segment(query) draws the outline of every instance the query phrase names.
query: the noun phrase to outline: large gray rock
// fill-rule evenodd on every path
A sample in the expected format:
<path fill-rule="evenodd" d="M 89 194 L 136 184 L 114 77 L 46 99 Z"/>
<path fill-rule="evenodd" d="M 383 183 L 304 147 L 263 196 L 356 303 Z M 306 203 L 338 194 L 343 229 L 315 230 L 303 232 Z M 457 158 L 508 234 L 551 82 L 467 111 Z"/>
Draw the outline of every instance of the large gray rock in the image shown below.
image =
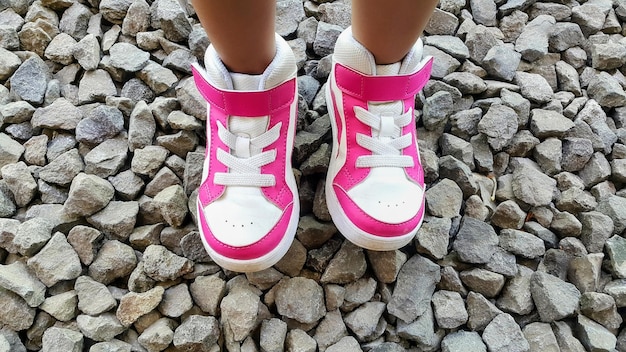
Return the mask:
<path fill-rule="evenodd" d="M 347 329 L 344 322 L 340 310 L 334 310 L 327 313 L 326 315 L 318 325 L 315 332 L 314 337 L 315 340 L 319 349 L 325 349 L 337 342 L 342 338 L 348 335 Z"/>
<path fill-rule="evenodd" d="M 230 293 L 223 299 L 220 305 L 223 329 L 229 329 L 232 334 L 233 341 L 243 341 L 256 326 L 259 309 L 260 300 L 257 295 L 248 290 L 241 289 Z"/>
<path fill-rule="evenodd" d="M 86 165 L 85 168 L 85 172 L 89 174 L 93 174 L 99 177 L 105 178 L 117 174 L 127 160 L 128 146 L 126 140 L 121 138 L 115 138 L 113 139 L 109 139 L 98 145 L 85 155 L 84 160 Z"/>
<path fill-rule="evenodd" d="M 531 206 L 544 206 L 549 204 L 552 200 L 553 196 L 556 191 L 556 181 L 535 168 L 527 165 L 521 165 L 513 171 L 512 188 L 513 194 L 517 199 Z"/>
<path fill-rule="evenodd" d="M 523 333 L 530 346 L 531 351 L 560 352 L 560 349 L 556 337 L 549 324 L 545 323 L 536 322 L 526 325 L 523 329 Z"/>
<path fill-rule="evenodd" d="M 554 50 L 560 52 L 564 51 L 570 48 L 575 47 L 581 44 L 585 38 L 580 28 L 581 27 L 574 23 L 564 22 L 558 22 L 552 27 L 552 31 L 550 34 L 549 43 L 549 47 Z"/>
<path fill-rule="evenodd" d="M 567 323 L 562 321 L 552 323 L 552 329 L 554 333 L 558 343 L 559 347 L 562 352 L 584 352 L 585 350 L 581 343 L 574 335 L 571 328 Z"/>
<path fill-rule="evenodd" d="M 620 236 L 616 235 L 607 240 L 605 244 L 605 248 L 609 258 L 610 268 L 614 276 L 621 278 L 626 278 L 626 239 Z"/>
<path fill-rule="evenodd" d="M 487 348 L 479 334 L 474 331 L 471 332 L 460 330 L 444 337 L 441 343 L 441 348 L 442 352 L 487 352 Z"/>
<path fill-rule="evenodd" d="M 148 64 L 150 56 L 149 53 L 137 48 L 136 46 L 126 43 L 115 43 L 109 50 L 111 57 L 110 64 L 114 67 L 121 69 L 128 72 L 136 72 L 140 70 Z"/>
<path fill-rule="evenodd" d="M 25 163 L 20 161 L 21 162 L 6 165 L 0 168 L 3 180 L 5 181 L 7 186 L 13 195 L 15 202 L 18 207 L 23 207 L 30 203 L 34 197 L 37 189 L 37 184 Z"/>
<path fill-rule="evenodd" d="M 150 351 L 161 351 L 168 347 L 173 342 L 174 333 L 176 322 L 168 318 L 161 318 L 147 327 L 137 339 L 137 341 L 141 347 Z"/>
<path fill-rule="evenodd" d="M 521 53 L 522 57 L 526 60 L 532 62 L 539 59 L 548 53 L 548 43 L 550 34 L 553 26 L 556 22 L 555 18 L 549 15 L 539 15 L 525 26 L 515 44 L 515 50 Z"/>
<path fill-rule="evenodd" d="M 166 247 L 159 245 L 150 245 L 145 249 L 143 258 L 144 264 L 144 270 L 148 276 L 158 281 L 173 280 L 189 272 L 193 269 L 193 263 L 184 257 L 181 257 L 170 251 Z"/>
<path fill-rule="evenodd" d="M 151 144 L 156 130 L 156 123 L 152 113 L 145 101 L 139 101 L 135 106 L 130 117 L 128 132 L 128 146 L 131 152 L 139 148 L 143 148 Z"/>
<path fill-rule="evenodd" d="M 595 44 L 591 46 L 592 62 L 592 67 L 599 70 L 611 70 L 622 66 L 626 61 L 626 47 L 620 44 L 612 43 L 605 44 Z"/>
<path fill-rule="evenodd" d="M 114 187 L 107 181 L 97 176 L 83 173 L 79 173 L 73 180 L 69 190 L 68 198 L 64 204 L 64 212 L 72 216 L 88 216 L 97 212 L 105 207 L 113 197 L 114 193 Z"/>
<path fill-rule="evenodd" d="M 538 237 L 526 232 L 513 229 L 504 229 L 500 232 L 499 239 L 499 246 L 512 253 L 522 257 L 532 259 L 542 256 L 545 252 L 545 246 L 543 241 Z"/>
<path fill-rule="evenodd" d="M 87 221 L 110 238 L 114 238 L 123 240 L 127 239 L 132 232 L 137 220 L 137 215 L 139 211 L 139 206 L 137 202 L 133 201 L 128 202 L 118 201 L 111 201 L 107 206 L 98 212 L 88 217 Z"/>
<path fill-rule="evenodd" d="M 507 106 L 498 104 L 493 104 L 478 124 L 478 131 L 487 136 L 487 140 L 490 146 L 496 151 L 500 151 L 510 143 L 517 130 L 518 124 L 516 112 L 511 108 Z"/>
<path fill-rule="evenodd" d="M 588 351 L 614 351 L 617 342 L 617 338 L 611 332 L 601 325 L 581 314 L 577 318 L 577 323 L 576 330 L 581 342 Z"/>
<path fill-rule="evenodd" d="M 91 144 L 97 144 L 115 136 L 121 132 L 124 128 L 124 120 L 122 112 L 116 108 L 104 105 L 101 105 L 90 111 L 85 118 L 80 121 L 76 127 L 76 138 L 79 142 L 83 142 Z"/>
<path fill-rule="evenodd" d="M 146 83 L 155 94 L 160 94 L 175 86 L 178 81 L 177 76 L 169 69 L 164 67 L 153 61 L 148 61 L 150 62 L 137 73 L 137 77 Z"/>
<path fill-rule="evenodd" d="M 571 120 L 559 113 L 554 111 L 539 109 L 533 109 L 531 112 L 531 123 L 530 128 L 534 135 L 539 138 L 558 137 L 563 137 L 570 129 L 574 128 L 574 124 Z"/>
<path fill-rule="evenodd" d="M 578 308 L 581 294 L 575 286 L 558 278 L 558 277 L 542 272 L 536 272 L 532 275 L 530 288 L 534 302 L 537 308 L 540 317 L 543 322 L 551 322 L 563 319 L 574 314 Z"/>
<path fill-rule="evenodd" d="M 439 217 L 452 218 L 459 215 L 463 198 L 463 193 L 456 183 L 448 179 L 444 179 L 427 190 L 425 194 L 426 204 L 428 210 L 431 215 Z"/>
<path fill-rule="evenodd" d="M 114 297 L 105 285 L 92 279 L 87 276 L 81 276 L 76 279 L 74 286 L 74 289 L 77 295 L 78 301 L 78 309 L 85 314 L 95 316 L 110 310 L 115 307 L 116 307 L 117 303 Z"/>
<path fill-rule="evenodd" d="M 286 336 L 288 328 L 286 323 L 282 320 L 275 318 L 263 321 L 261 326 L 260 339 L 260 345 L 262 350 L 270 352 L 273 351 L 279 352 L 284 350 Z"/>
<path fill-rule="evenodd" d="M 86 71 L 82 78 L 80 80 L 78 88 L 78 101 L 81 103 L 89 103 L 98 101 L 101 102 L 105 101 L 106 97 L 117 95 L 117 89 L 110 74 L 102 68 L 90 71 Z"/>
<path fill-rule="evenodd" d="M 530 314 L 533 310 L 535 306 L 531 294 L 530 288 L 533 271 L 525 266 L 518 266 L 518 273 L 508 281 L 501 295 L 497 301 L 497 307 L 507 312 L 522 315 Z"/>
<path fill-rule="evenodd" d="M 183 323 L 174 331 L 173 343 L 175 347 L 183 351 L 200 351 L 198 352 L 210 351 L 212 347 L 216 344 L 220 335 L 219 323 L 215 317 L 209 316 L 191 315 L 183 321 Z"/>
<path fill-rule="evenodd" d="M 381 318 L 386 308 L 386 304 L 382 302 L 368 302 L 346 315 L 344 319 L 347 327 L 354 333 L 359 341 L 370 341 L 379 337 L 383 334 L 386 325 Z"/>
<path fill-rule="evenodd" d="M 156 9 L 156 17 L 158 18 L 160 26 L 163 30 L 167 39 L 176 42 L 187 40 L 192 30 L 191 22 L 187 18 L 185 11 L 179 2 L 171 0 L 160 0 Z"/>
<path fill-rule="evenodd" d="M 282 36 L 286 37 L 294 33 L 298 27 L 298 25 L 305 17 L 304 7 L 300 1 L 292 0 L 277 1 L 276 14 L 276 32 Z"/>
<path fill-rule="evenodd" d="M 512 81 L 522 58 L 522 54 L 514 50 L 507 45 L 496 45 L 489 49 L 489 50 L 484 57 L 482 64 L 484 68 L 491 76 L 508 81 Z"/>
<path fill-rule="evenodd" d="M 497 12 L 496 3 L 492 0 L 470 0 L 470 8 L 472 12 L 473 16 L 473 20 L 479 24 L 494 27 L 497 23 L 496 16 Z"/>
<path fill-rule="evenodd" d="M 313 49 L 316 54 L 322 57 L 331 54 L 334 50 L 334 46 L 337 39 L 344 29 L 340 26 L 331 24 L 324 22 L 319 22 L 317 27 L 317 31 L 313 45 Z M 289 2 L 295 2 L 290 0 Z"/>
<path fill-rule="evenodd" d="M 547 103 L 552 98 L 553 92 L 552 88 L 544 77 L 538 74 L 518 71 L 515 75 L 515 83 L 520 86 L 520 91 L 523 96 L 533 102 L 538 103 Z"/>
<path fill-rule="evenodd" d="M 19 261 L 17 261 L 8 265 L 0 265 L 0 287 L 13 292 L 17 294 L 21 297 L 32 307 L 36 307 L 44 302 L 45 296 L 46 286 L 30 272 L 25 264 Z"/>
<path fill-rule="evenodd" d="M 428 307 L 424 313 L 412 322 L 406 323 L 401 320 L 398 320 L 397 327 L 398 336 L 418 343 L 422 345 L 432 345 L 437 338 L 435 334 L 435 321 L 432 307 Z"/>
<path fill-rule="evenodd" d="M 600 152 L 595 152 L 591 157 L 583 169 L 579 171 L 578 175 L 582 180 L 586 188 L 587 187 L 591 187 L 601 182 L 606 180 L 610 177 L 611 173 L 611 167 L 608 161 L 604 155 Z"/>
<path fill-rule="evenodd" d="M 87 71 L 95 70 L 98 66 L 101 60 L 100 53 L 100 46 L 98 40 L 95 35 L 89 34 L 83 38 L 76 44 L 74 46 L 73 54 L 76 59 L 82 68 Z"/>
<path fill-rule="evenodd" d="M 325 313 L 325 307 L 323 299 L 323 290 L 321 286 L 312 280 L 304 278 L 296 277 L 282 282 L 278 287 L 276 294 L 276 304 L 279 314 L 298 321 L 305 324 L 309 324 L 317 321 L 323 317 Z"/>
<path fill-rule="evenodd" d="M 57 282 L 75 279 L 81 274 L 82 268 L 79 257 L 71 246 L 67 241 L 66 237 L 58 231 L 39 252 L 27 261 L 28 265 L 35 273 L 40 280 L 48 287 L 55 285 Z"/>
<path fill-rule="evenodd" d="M 8 164 L 12 164 L 18 162 L 18 161 L 24 152 L 25 148 L 20 143 L 13 139 L 8 135 L 4 133 L 0 133 L 0 168 Z"/>
<path fill-rule="evenodd" d="M 77 316 L 76 321 L 78 327 L 85 337 L 87 337 L 95 341 L 107 341 L 122 333 L 125 329 L 113 313 L 104 313 L 98 316 L 81 315 Z"/>
<path fill-rule="evenodd" d="M 463 299 L 459 293 L 445 290 L 441 290 L 434 293 L 432 299 L 433 310 L 437 324 L 439 327 L 447 329 L 454 329 L 466 323 L 468 319 L 468 314 Z"/>
<path fill-rule="evenodd" d="M 589 83 L 587 91 L 590 97 L 597 101 L 601 106 L 609 108 L 622 106 L 626 105 L 626 94 L 616 79 L 606 72 L 603 71 L 593 77 Z"/>
<path fill-rule="evenodd" d="M 453 249 L 456 250 L 461 260 L 468 263 L 481 264 L 488 263 L 498 243 L 498 237 L 491 225 L 479 220 L 468 217 L 464 217 L 461 221 L 460 227 L 453 245 Z"/>
<path fill-rule="evenodd" d="M 490 29 L 482 25 L 478 25 L 469 30 L 466 36 L 465 43 L 469 50 L 470 57 L 475 62 L 482 62 L 490 49 L 495 46 L 501 43 L 501 42 Z"/>
<path fill-rule="evenodd" d="M 52 236 L 52 229 L 54 228 L 54 224 L 44 218 L 36 217 L 31 219 L 27 220 L 20 224 L 16 225 L 15 232 L 9 230 L 10 236 L 5 237 L 4 242 L 7 249 L 13 252 L 28 256 L 34 256 L 48 241 Z"/>
<path fill-rule="evenodd" d="M 49 77 L 48 69 L 44 62 L 37 56 L 33 56 L 22 63 L 13 74 L 10 79 L 11 83 L 11 91 L 15 93 L 18 97 L 32 104 L 39 105 L 43 103 Z"/>
<path fill-rule="evenodd" d="M 441 280 L 440 267 L 427 259 L 419 255 L 415 255 L 404 264 L 398 276 L 397 283 L 387 307 L 388 312 L 393 315 L 408 323 L 414 320 L 419 316 L 423 314 L 430 305 L 431 298 L 436 284 Z"/>
<path fill-rule="evenodd" d="M 163 315 L 172 318 L 177 318 L 181 316 L 192 308 L 193 302 L 187 285 L 183 283 L 169 288 L 163 293 L 158 309 Z"/>
<path fill-rule="evenodd" d="M 17 55 L 8 50 L 4 48 L 0 47 L 0 79 L 5 80 L 11 76 L 20 65 L 21 61 Z"/>
<path fill-rule="evenodd" d="M 83 349 L 84 338 L 82 334 L 71 329 L 56 327 L 50 327 L 43 332 L 42 345 L 42 351 L 49 352 L 81 352 Z"/>
<path fill-rule="evenodd" d="M 131 247 L 116 240 L 111 240 L 104 243 L 93 262 L 89 268 L 89 276 L 98 281 L 104 284 L 108 284 L 118 278 L 124 277 L 130 274 L 137 264 L 137 258 L 135 252 Z"/>
<path fill-rule="evenodd" d="M 612 219 L 614 226 L 613 233 L 618 234 L 622 233 L 626 228 L 626 198 L 612 195 L 601 199 L 596 210 L 601 213 L 608 216 Z"/>
<path fill-rule="evenodd" d="M 526 352 L 530 352 L 530 346 L 523 334 L 520 328 L 511 315 L 507 314 L 500 314 L 493 319 L 487 326 L 484 331 L 482 336 L 485 343 L 490 351 Z"/>
<path fill-rule="evenodd" d="M 80 120 L 83 118 L 83 114 L 81 110 L 73 105 L 70 101 L 65 98 L 56 99 L 52 104 L 45 107 L 39 108 L 34 112 L 31 122 L 34 127 L 40 127 L 54 129 L 70 130 L 75 129 Z"/>
<path fill-rule="evenodd" d="M 593 292 L 585 292 L 581 298 L 580 305 L 581 313 L 604 326 L 606 328 L 612 331 L 617 331 L 624 320 L 617 310 L 616 303 L 613 297 L 605 293 Z"/>
<path fill-rule="evenodd" d="M 321 283 L 333 283 L 344 284 L 356 281 L 364 275 L 367 267 L 364 250 L 348 241 L 344 241 L 339 250 L 330 261 L 324 271 L 320 280 Z"/>
<path fill-rule="evenodd" d="M 188 211 L 187 203 L 188 199 L 183 189 L 180 185 L 172 185 L 159 192 L 154 198 L 154 203 L 160 210 L 161 214 L 165 220 L 170 226 L 177 227 L 182 226 Z"/>

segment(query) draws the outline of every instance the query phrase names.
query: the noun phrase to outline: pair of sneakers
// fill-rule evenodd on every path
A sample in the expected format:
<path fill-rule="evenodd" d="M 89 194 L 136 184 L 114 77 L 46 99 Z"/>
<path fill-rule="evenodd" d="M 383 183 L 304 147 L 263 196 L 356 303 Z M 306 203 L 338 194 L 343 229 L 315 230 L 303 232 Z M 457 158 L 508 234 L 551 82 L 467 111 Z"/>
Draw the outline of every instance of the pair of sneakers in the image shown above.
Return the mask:
<path fill-rule="evenodd" d="M 299 198 L 291 164 L 297 114 L 296 64 L 291 47 L 277 34 L 275 57 L 262 75 L 248 75 L 229 72 L 212 46 L 207 50 L 204 69 L 194 64 L 192 68 L 196 86 L 208 103 L 206 156 L 197 202 L 197 219 L 201 237 L 207 251 L 216 263 L 229 270 L 241 272 L 259 271 L 274 265 L 288 251 L 295 235 L 299 218 Z M 415 96 L 429 79 L 433 59 L 422 59 L 422 44 L 419 40 L 402 61 L 391 65 L 376 65 L 373 55 L 354 39 L 349 27 L 338 38 L 333 56 L 333 68 L 327 85 L 326 98 L 332 126 L 333 146 L 325 190 L 328 209 L 337 228 L 347 239 L 366 249 L 383 251 L 397 249 L 409 243 L 421 225 L 424 211 L 424 181 L 417 143 L 414 111 Z"/>

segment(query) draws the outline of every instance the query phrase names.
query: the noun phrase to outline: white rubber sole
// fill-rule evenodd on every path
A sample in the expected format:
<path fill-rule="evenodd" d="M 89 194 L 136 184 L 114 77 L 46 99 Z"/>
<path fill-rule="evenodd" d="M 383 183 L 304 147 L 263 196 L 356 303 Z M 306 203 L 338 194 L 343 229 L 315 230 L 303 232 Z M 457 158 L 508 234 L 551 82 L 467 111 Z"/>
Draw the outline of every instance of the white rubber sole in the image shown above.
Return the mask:
<path fill-rule="evenodd" d="M 269 268 L 281 260 L 290 248 L 294 240 L 298 225 L 300 214 L 300 209 L 299 196 L 295 177 L 293 174 L 291 160 L 295 138 L 295 134 L 297 115 L 297 99 L 290 108 L 292 116 L 296 116 L 290 126 L 288 133 L 285 172 L 287 185 L 294 195 L 293 206 L 289 221 L 288 227 L 278 246 L 262 257 L 246 260 L 241 260 L 223 256 L 210 247 L 206 240 L 201 226 L 198 226 L 202 242 L 207 252 L 216 264 L 225 269 L 232 271 L 245 273 L 248 272 L 257 272 Z M 198 222 L 200 220 L 201 204 L 197 199 Z M 294 94 L 297 97 L 297 85 Z"/>
<path fill-rule="evenodd" d="M 414 229 L 405 234 L 391 237 L 384 237 L 369 233 L 364 231 L 354 224 L 347 216 L 340 205 L 333 187 L 333 181 L 341 166 L 333 161 L 338 152 L 339 140 L 340 136 L 337 135 L 337 127 L 334 114 L 334 106 L 331 95 L 331 84 L 330 80 L 325 91 L 327 107 L 330 116 L 333 139 L 332 153 L 326 180 L 325 189 L 327 206 L 332 219 L 339 232 L 346 238 L 356 245 L 369 250 L 380 251 L 387 251 L 399 249 L 410 243 L 421 226 L 423 217 Z"/>

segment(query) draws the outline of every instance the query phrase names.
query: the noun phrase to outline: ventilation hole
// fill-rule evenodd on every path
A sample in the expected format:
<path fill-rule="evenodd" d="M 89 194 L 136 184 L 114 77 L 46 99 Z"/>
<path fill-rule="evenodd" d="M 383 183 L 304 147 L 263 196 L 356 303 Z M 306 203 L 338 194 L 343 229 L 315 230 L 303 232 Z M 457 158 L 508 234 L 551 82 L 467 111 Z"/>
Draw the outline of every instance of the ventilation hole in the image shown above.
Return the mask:
<path fill-rule="evenodd" d="M 232 227 L 234 228 L 235 226 L 233 223 Z"/>
<path fill-rule="evenodd" d="M 228 221 L 229 220 L 225 220 L 226 224 Z"/>
<path fill-rule="evenodd" d="M 241 227 L 243 228 L 244 226 L 242 223 Z"/>

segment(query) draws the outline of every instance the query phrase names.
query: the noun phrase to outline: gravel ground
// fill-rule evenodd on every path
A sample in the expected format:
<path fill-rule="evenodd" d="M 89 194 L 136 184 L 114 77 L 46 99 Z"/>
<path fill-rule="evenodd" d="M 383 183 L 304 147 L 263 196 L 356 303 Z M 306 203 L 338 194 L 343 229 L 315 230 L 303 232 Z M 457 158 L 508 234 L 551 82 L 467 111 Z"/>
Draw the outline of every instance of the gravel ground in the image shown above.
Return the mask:
<path fill-rule="evenodd" d="M 190 79 L 189 62 L 201 58 L 208 43 L 189 2 L 172 0 L 0 0 L 0 303 L 0 351 L 112 351 L 441 351 L 445 352 L 626 351 L 626 330 L 622 321 L 626 306 L 626 70 L 626 1 L 442 0 L 424 35 L 426 53 L 435 57 L 433 77 L 417 100 L 421 154 L 427 178 L 426 206 L 428 215 L 414 242 L 398 251 L 369 253 L 344 240 L 331 222 L 324 200 L 324 178 L 330 154 L 330 126 L 323 91 L 329 72 L 334 40 L 350 22 L 350 2 L 279 0 L 277 30 L 294 48 L 300 69 L 298 130 L 294 158 L 302 208 L 297 238 L 286 257 L 271 269 L 247 275 L 222 270 L 204 253 L 195 224 L 195 192 L 200 180 L 204 146 L 205 104 Z"/>

